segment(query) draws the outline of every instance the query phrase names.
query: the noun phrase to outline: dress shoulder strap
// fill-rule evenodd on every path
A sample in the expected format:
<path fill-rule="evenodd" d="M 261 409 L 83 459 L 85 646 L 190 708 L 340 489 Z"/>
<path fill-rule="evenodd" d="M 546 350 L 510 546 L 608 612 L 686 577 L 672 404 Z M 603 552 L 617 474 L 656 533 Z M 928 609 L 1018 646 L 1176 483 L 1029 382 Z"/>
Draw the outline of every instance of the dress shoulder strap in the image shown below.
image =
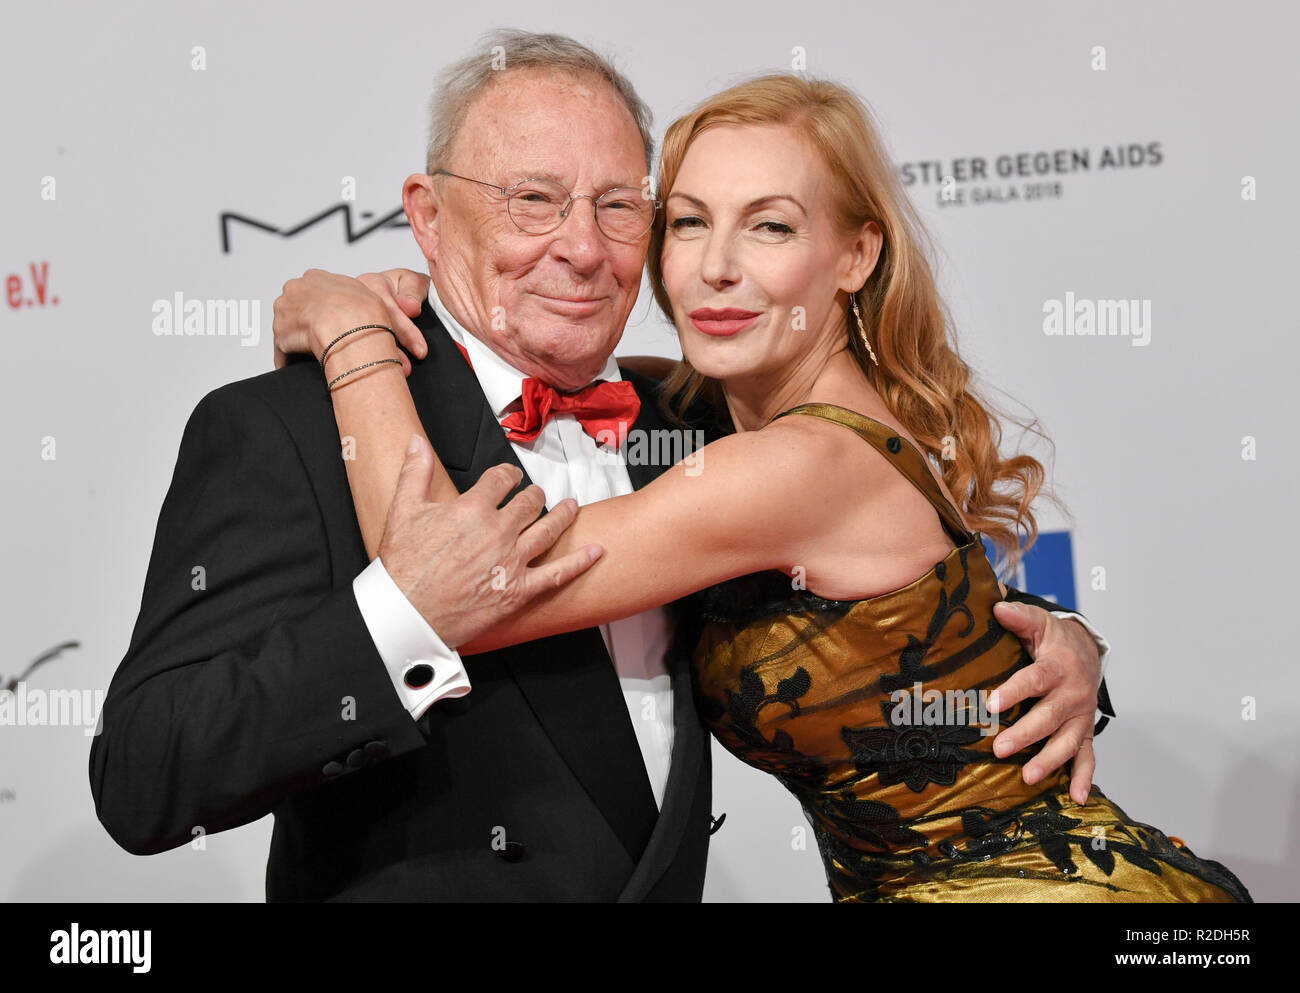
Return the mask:
<path fill-rule="evenodd" d="M 911 442 L 904 439 L 892 428 L 881 422 L 844 407 L 825 403 L 805 403 L 778 414 L 777 418 L 792 414 L 805 414 L 843 425 L 854 431 L 884 455 L 886 459 L 917 487 L 935 508 L 950 534 L 959 545 L 970 544 L 978 536 L 966 529 L 960 514 L 943 493 L 931 472 L 927 459 Z"/>

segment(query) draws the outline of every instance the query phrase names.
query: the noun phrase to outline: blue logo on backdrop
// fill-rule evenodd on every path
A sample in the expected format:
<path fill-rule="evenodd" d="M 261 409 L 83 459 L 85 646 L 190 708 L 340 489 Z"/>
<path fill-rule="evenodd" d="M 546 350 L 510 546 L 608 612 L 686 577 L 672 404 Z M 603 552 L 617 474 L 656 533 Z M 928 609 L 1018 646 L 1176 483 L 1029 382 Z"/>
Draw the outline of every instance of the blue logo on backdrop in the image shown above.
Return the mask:
<path fill-rule="evenodd" d="M 1067 529 L 1062 531 L 1040 532 L 1034 545 L 1025 556 L 1013 576 L 1000 576 L 1007 585 L 1055 602 L 1064 610 L 1076 611 L 1077 607 L 1071 534 Z M 991 563 L 996 560 L 996 553 L 990 541 L 985 537 L 984 542 L 987 557 Z"/>

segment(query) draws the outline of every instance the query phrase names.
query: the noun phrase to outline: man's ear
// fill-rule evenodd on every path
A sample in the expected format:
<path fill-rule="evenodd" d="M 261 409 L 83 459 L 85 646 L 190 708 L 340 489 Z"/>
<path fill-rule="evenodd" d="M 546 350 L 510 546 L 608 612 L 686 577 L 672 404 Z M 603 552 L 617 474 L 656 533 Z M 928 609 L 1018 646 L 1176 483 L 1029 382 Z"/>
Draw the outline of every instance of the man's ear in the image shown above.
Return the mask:
<path fill-rule="evenodd" d="M 409 176 L 403 185 L 403 205 L 413 235 L 426 259 L 436 264 L 439 241 L 439 200 L 433 177 L 422 173 Z"/>
<path fill-rule="evenodd" d="M 850 293 L 857 292 L 866 282 L 876 267 L 883 244 L 883 236 L 879 224 L 873 220 L 863 225 L 850 247 L 850 264 L 840 288 Z"/>

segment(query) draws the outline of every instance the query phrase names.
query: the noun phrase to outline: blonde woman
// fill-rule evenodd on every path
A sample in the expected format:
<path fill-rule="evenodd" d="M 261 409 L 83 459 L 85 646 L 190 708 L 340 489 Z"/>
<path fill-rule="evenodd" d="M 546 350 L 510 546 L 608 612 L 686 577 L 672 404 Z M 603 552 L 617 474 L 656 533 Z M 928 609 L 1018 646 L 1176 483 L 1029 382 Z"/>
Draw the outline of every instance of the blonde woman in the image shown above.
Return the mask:
<path fill-rule="evenodd" d="M 985 694 L 1030 661 L 1019 641 L 995 621 L 993 607 L 1005 593 L 984 553 L 981 533 L 1014 560 L 1020 533 L 1037 534 L 1031 504 L 1042 486 L 1043 468 L 1029 456 L 998 453 L 999 421 L 972 390 L 919 239 L 921 231 L 865 106 L 843 85 L 770 74 L 720 92 L 671 125 L 665 138 L 649 260 L 656 300 L 678 328 L 684 359 L 666 378 L 664 400 L 682 420 L 715 417 L 720 434 L 693 469 L 681 463 L 637 492 L 585 505 L 544 562 L 593 544 L 604 550 L 590 570 L 458 648 L 467 655 L 606 622 L 696 593 L 708 622 L 693 655 L 699 710 L 720 742 L 742 760 L 771 773 L 801 801 L 817 837 L 832 895 L 836 901 L 1250 901 L 1249 893 L 1228 869 L 1125 813 L 1095 787 L 1083 805 L 1072 800 L 1064 768 L 1031 785 L 1020 774 L 1026 755 L 996 756 L 985 724 L 998 707 Z M 380 439 L 425 434 L 408 391 L 392 373 L 352 376 L 331 392 L 340 433 L 363 451 L 380 451 Z M 434 502 L 454 500 L 458 492 L 439 464 L 423 461 L 416 455 L 362 458 L 348 467 L 362 533 L 373 556 L 395 493 L 419 494 L 429 482 Z M 313 305 L 337 310 L 339 327 L 347 326 L 347 293 Z M 957 458 L 930 461 L 947 438 L 956 440 Z M 1021 702 L 996 718 L 1006 727 L 1026 712 Z M 331 355 L 331 379 L 353 363 Z"/>

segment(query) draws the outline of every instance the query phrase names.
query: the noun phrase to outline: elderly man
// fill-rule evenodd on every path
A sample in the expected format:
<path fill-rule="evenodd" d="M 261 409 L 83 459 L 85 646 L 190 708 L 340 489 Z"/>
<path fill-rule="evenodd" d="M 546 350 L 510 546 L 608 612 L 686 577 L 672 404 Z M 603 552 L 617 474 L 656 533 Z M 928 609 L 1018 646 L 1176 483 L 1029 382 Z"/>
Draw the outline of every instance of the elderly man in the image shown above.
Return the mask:
<path fill-rule="evenodd" d="M 699 900 L 710 829 L 710 745 L 695 714 L 686 663 L 695 618 L 658 610 L 611 624 L 477 655 L 468 670 L 450 648 L 488 628 L 553 577 L 528 566 L 572 519 L 574 505 L 628 492 L 667 467 L 605 459 L 571 413 L 555 415 L 529 441 L 511 440 L 503 429 L 529 375 L 567 392 L 622 375 L 612 356 L 637 295 L 647 243 L 643 234 L 613 229 L 583 204 L 549 232 L 527 231 L 488 188 L 543 177 L 594 203 L 614 187 L 640 188 L 652 154 L 647 109 L 624 78 L 593 52 L 564 37 L 504 31 L 446 73 L 436 97 L 428 169 L 405 182 L 404 205 L 432 277 L 408 380 L 423 424 L 463 497 L 418 515 L 391 513 L 378 558 L 369 562 L 348 488 L 347 467 L 366 452 L 341 454 L 330 401 L 315 363 L 289 363 L 275 372 L 216 390 L 199 403 L 184 433 L 172 487 L 162 508 L 139 619 L 103 708 L 103 730 L 91 749 L 91 778 L 100 819 L 119 844 L 137 854 L 159 852 L 273 812 L 275 824 L 266 876 L 269 900 Z M 1076 756 L 1076 787 L 1089 783 L 1097 649 L 1076 623 L 1051 617 L 1040 605 L 1015 622 L 1039 660 L 1004 688 L 1005 697 L 1047 696 L 1012 732 L 1014 748 L 1055 731 L 1037 775 Z M 284 344 L 315 329 L 383 323 L 395 306 L 385 284 L 314 273 L 290 283 L 277 309 L 277 339 Z M 623 377 L 641 400 L 632 430 L 667 430 L 653 402 L 653 381 L 629 369 Z M 363 332 L 346 339 L 347 368 L 361 366 L 379 341 Z M 353 292 L 356 308 L 313 307 L 316 287 Z M 485 577 L 499 573 L 509 599 L 486 593 Z M 585 563 L 571 555 L 561 572 L 572 577 Z"/>

